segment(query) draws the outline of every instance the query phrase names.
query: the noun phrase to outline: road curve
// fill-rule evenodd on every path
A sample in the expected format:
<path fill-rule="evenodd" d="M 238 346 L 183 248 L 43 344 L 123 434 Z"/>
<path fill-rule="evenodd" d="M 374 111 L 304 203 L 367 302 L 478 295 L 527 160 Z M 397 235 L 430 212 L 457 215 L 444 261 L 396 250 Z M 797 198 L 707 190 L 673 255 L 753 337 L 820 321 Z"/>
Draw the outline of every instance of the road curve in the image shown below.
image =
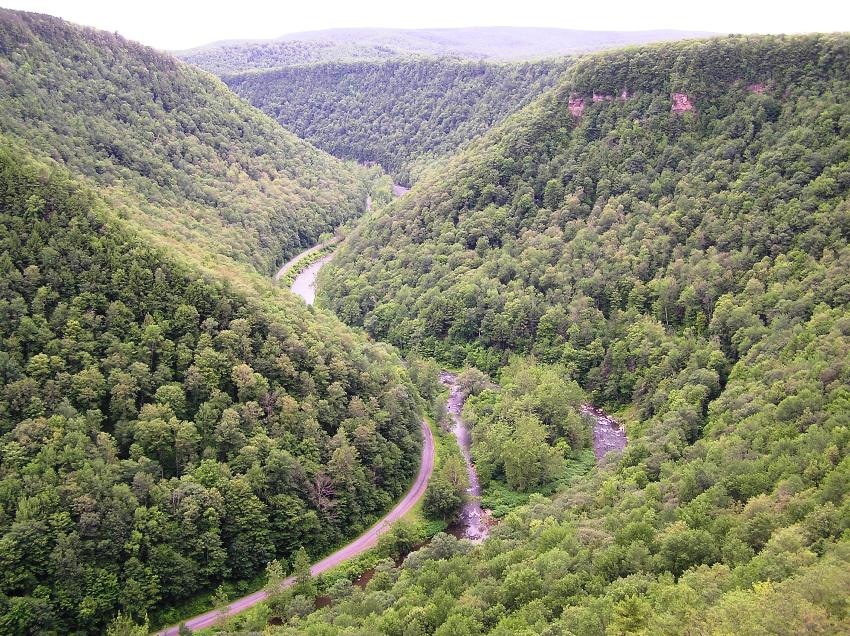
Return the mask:
<path fill-rule="evenodd" d="M 315 576 L 336 566 L 364 552 L 377 544 L 378 538 L 390 529 L 392 523 L 399 520 L 414 507 L 424 494 L 433 470 L 434 456 L 434 442 L 431 429 L 424 420 L 421 425 L 423 440 L 420 467 L 414 483 L 406 495 L 391 511 L 357 539 L 310 567 L 311 573 Z M 182 622 L 192 631 L 209 627 L 225 617 L 235 615 L 253 606 L 269 597 L 271 591 L 263 589 L 234 601 L 224 608 L 214 609 Z M 159 636 L 178 636 L 179 626 L 172 626 L 159 632 Z M 294 584 L 294 577 L 289 577 L 280 584 L 281 590 Z"/>
<path fill-rule="evenodd" d="M 310 248 L 298 253 L 297 255 L 288 261 L 277 271 L 272 279 L 276 282 L 294 266 L 304 258 L 309 255 L 332 244 L 338 243 L 340 239 L 339 235 L 327 241 L 317 244 Z"/>

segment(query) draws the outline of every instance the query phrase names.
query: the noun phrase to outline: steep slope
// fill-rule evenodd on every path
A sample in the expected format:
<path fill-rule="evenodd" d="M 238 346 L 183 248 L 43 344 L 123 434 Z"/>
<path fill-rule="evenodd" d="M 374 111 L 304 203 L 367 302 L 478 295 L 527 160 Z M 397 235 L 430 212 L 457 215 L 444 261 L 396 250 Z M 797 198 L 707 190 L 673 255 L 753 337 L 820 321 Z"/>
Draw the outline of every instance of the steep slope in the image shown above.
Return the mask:
<path fill-rule="evenodd" d="M 404 491 L 417 468 L 419 429 L 415 392 L 395 357 L 327 319 L 319 319 L 282 291 L 273 304 L 251 302 L 220 283 L 202 278 L 131 232 L 95 196 L 49 166 L 29 163 L 20 151 L 0 152 L 0 242 L 2 246 L 0 440 L 0 533 L 0 631 L 11 634 L 77 631 L 99 634 L 117 609 L 140 619 L 147 610 L 182 600 L 227 578 L 239 580 L 256 576 L 272 558 L 288 559 L 303 544 L 316 557 L 362 529 Z"/>
<path fill-rule="evenodd" d="M 470 60 L 517 61 L 562 56 L 630 45 L 707 36 L 711 33 L 670 30 L 633 31 L 588 31 L 552 28 L 508 27 L 471 27 L 466 28 L 408 29 L 374 28 L 332 29 L 288 34 L 274 40 L 217 42 L 191 50 L 175 52 L 178 57 L 207 70 L 219 74 L 319 62 L 410 58 L 426 56 L 450 57 Z"/>
<path fill-rule="evenodd" d="M 323 233 L 364 211 L 366 191 L 357 172 L 303 142 L 237 98 L 217 80 L 166 55 L 106 33 L 69 24 L 53 17 L 5 10 L 0 13 L 0 131 L 19 140 L 41 155 L 58 161 L 108 194 L 116 208 L 133 208 L 125 213 L 155 240 L 219 267 L 220 273 L 249 268 L 266 274 Z"/>
<path fill-rule="evenodd" d="M 273 558 L 318 557 L 361 531 L 405 491 L 416 472 L 421 442 L 418 397 L 398 357 L 271 284 L 272 266 L 335 225 L 360 213 L 367 190 L 359 172 L 295 138 L 208 76 L 166 56 L 114 36 L 39 15 L 1 11 L 0 16 L 0 494 L 0 634 L 103 633 L 118 611 L 131 620 L 169 621 L 168 608 L 210 593 L 225 580 L 230 591 L 245 590 Z"/>
<path fill-rule="evenodd" d="M 705 337 L 720 297 L 743 290 L 761 262 L 801 250 L 819 258 L 825 248 L 840 249 L 846 240 L 846 80 L 844 72 L 846 37 L 730 39 L 668 45 L 594 57 L 577 65 L 565 83 L 478 141 L 352 237 L 327 276 L 326 301 L 348 322 L 365 325 L 374 336 L 460 362 L 467 357 L 487 369 L 496 369 L 508 352 L 531 353 L 575 367 L 579 376 L 602 391 L 607 375 L 636 384 L 642 369 L 613 369 L 605 361 L 607 344 L 621 335 L 599 329 L 603 323 L 632 325 L 635 315 L 645 316 L 674 333 L 689 329 Z M 617 401 L 631 398 L 631 386 L 623 385 L 599 396 Z"/>
<path fill-rule="evenodd" d="M 850 364 L 850 77 L 850 36 L 813 36 L 788 38 L 737 38 L 646 48 L 594 57 L 576 65 L 567 82 L 497 128 L 352 236 L 324 279 L 324 301 L 377 337 L 460 364 L 467 361 L 498 371 L 508 353 L 534 354 L 591 390 L 597 401 L 619 409 L 631 435 L 624 455 L 550 500 L 539 497 L 504 520 L 480 548 L 442 537 L 398 566 L 384 563 L 365 590 L 336 585 L 330 606 L 312 614 L 285 596 L 269 605 L 273 616 L 303 616 L 274 633 L 501 634 L 836 634 L 850 631 Z"/>
<path fill-rule="evenodd" d="M 509 65 L 431 59 L 427 60 L 321 64 L 225 76 L 224 81 L 237 93 L 299 136 L 338 157 L 378 163 L 402 184 L 409 184 L 436 159 L 456 152 L 464 143 L 479 135 L 553 86 L 569 65 L 567 60 Z"/>

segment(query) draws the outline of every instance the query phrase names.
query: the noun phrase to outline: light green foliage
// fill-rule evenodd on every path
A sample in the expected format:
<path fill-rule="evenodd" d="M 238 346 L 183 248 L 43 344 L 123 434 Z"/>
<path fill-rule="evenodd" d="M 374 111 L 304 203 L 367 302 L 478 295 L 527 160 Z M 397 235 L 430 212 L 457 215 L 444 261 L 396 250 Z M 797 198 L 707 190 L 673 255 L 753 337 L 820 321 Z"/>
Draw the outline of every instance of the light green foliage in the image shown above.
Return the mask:
<path fill-rule="evenodd" d="M 480 479 L 485 488 L 493 480 L 504 480 L 512 490 L 523 492 L 535 489 L 561 477 L 564 469 L 565 454 L 577 452 L 589 445 L 589 427 L 578 411 L 585 397 L 580 387 L 570 379 L 568 370 L 561 366 L 540 364 L 530 359 L 516 358 L 503 369 L 500 378 L 501 386 L 469 397 L 464 410 L 464 418 L 472 428 L 474 456 Z"/>
<path fill-rule="evenodd" d="M 627 415 L 631 442 L 623 455 L 548 498 L 534 493 L 478 546 L 442 535 L 397 566 L 372 554 L 376 578 L 364 589 L 334 588 L 333 604 L 314 612 L 318 582 L 307 575 L 310 560 L 363 528 L 405 490 L 417 468 L 419 416 L 415 386 L 394 355 L 266 288 L 266 300 L 254 301 L 197 271 L 236 267 L 234 286 L 247 273 L 267 273 L 286 255 L 358 211 L 366 189 L 353 172 L 285 134 L 207 77 L 146 48 L 36 15 L 3 12 L 0 29 L 2 59 L 0 189 L 0 634 L 136 632 L 147 614 L 206 590 L 222 602 L 247 588 L 228 579 L 258 577 L 272 558 L 292 559 L 297 588 L 231 622 L 232 631 L 258 631 L 275 615 L 280 634 L 843 633 L 850 631 L 850 418 L 850 145 L 850 47 L 846 36 L 736 38 L 635 49 L 587 58 L 571 68 L 557 88 L 493 130 L 352 234 L 328 281 L 326 301 L 347 321 L 411 352 L 492 372 L 501 388 L 480 386 L 472 373 L 468 408 L 482 480 L 534 491 L 561 480 L 563 458 L 587 447 L 587 430 L 575 412 L 585 393 Z M 417 527 L 400 524 L 380 539 L 379 552 L 397 559 L 424 538 Z M 671 92 L 690 94 L 697 111 L 671 114 Z M 433 364 L 413 369 L 418 385 L 433 393 Z M 568 101 L 578 95 L 587 101 L 581 118 L 569 113 Z M 457 465 L 444 463 L 439 477 L 456 486 Z"/>
<path fill-rule="evenodd" d="M 269 561 L 266 567 L 267 588 L 275 588 L 283 581 L 286 576 L 286 570 L 283 564 L 278 559 L 274 559 Z"/>
<path fill-rule="evenodd" d="M 457 520 L 466 497 L 466 491 L 469 486 L 469 481 L 465 465 L 457 449 L 455 452 L 442 460 L 441 464 L 432 476 L 423 500 L 423 511 L 428 518 L 439 520 L 443 520 L 450 523 Z"/>
<path fill-rule="evenodd" d="M 361 172 L 304 143 L 231 93 L 219 81 L 171 57 L 112 34 L 78 27 L 49 16 L 7 11 L 0 12 L 0 48 L 5 80 L 0 99 L 0 130 L 18 140 L 40 158 L 51 158 L 99 187 L 115 206 L 162 246 L 198 260 L 211 253 L 220 262 L 204 264 L 229 279 L 242 269 L 268 274 L 321 235 L 365 211 L 366 188 Z"/>
<path fill-rule="evenodd" d="M 465 555 L 436 560 L 427 550 L 407 556 L 386 608 L 370 615 L 345 602 L 315 612 L 303 622 L 327 634 L 378 631 L 390 620 L 429 633 L 474 625 L 477 634 L 847 633 L 850 517 L 850 293 L 850 171 L 850 86 L 846 74 L 850 51 L 846 35 L 785 38 L 734 38 L 635 49 L 588 58 L 574 66 L 563 85 L 488 134 L 380 216 L 353 233 L 338 260 L 325 297 L 347 320 L 407 348 L 457 366 L 469 364 L 491 371 L 502 387 L 470 398 L 465 414 L 473 426 L 482 478 L 501 478 L 504 451 L 520 423 L 532 440 L 555 433 L 563 411 L 557 399 L 571 390 L 534 390 L 558 377 L 578 383 L 595 401 L 619 408 L 628 423 L 629 445 L 622 456 L 547 498 L 539 495 L 505 515 L 488 540 Z M 671 113 L 671 92 L 688 92 L 697 112 Z M 516 352 L 536 357 L 523 382 L 516 361 L 496 375 Z M 580 119 L 568 113 L 570 95 L 587 99 Z M 625 87 L 630 98 L 592 102 L 591 93 L 619 96 Z M 537 375 L 545 365 L 557 365 L 558 374 Z"/>
<path fill-rule="evenodd" d="M 216 589 L 214 593 L 212 598 L 212 602 L 213 606 L 220 608 L 225 611 L 227 605 L 230 600 L 230 595 L 225 585 L 219 585 Z"/>
<path fill-rule="evenodd" d="M 123 614 L 120 611 L 106 629 L 106 636 L 147 636 L 150 630 L 147 621 L 143 624 L 139 625 L 130 617 Z"/>
<path fill-rule="evenodd" d="M 311 567 L 309 555 L 302 545 L 295 554 L 292 560 L 292 572 L 295 579 L 295 584 L 293 589 L 293 593 L 312 597 L 315 591 L 315 585 L 312 579 Z"/>

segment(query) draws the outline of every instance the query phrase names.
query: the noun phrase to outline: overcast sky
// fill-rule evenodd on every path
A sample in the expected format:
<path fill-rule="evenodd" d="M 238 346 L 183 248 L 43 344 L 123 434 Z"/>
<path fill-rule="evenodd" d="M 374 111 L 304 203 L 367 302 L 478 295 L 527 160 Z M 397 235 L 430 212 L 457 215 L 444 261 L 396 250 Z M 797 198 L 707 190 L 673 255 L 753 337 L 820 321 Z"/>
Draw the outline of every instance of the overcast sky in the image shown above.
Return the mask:
<path fill-rule="evenodd" d="M 748 0 L 571 0 L 393 0 L 282 0 L 262 2 L 257 0 L 84 0 L 0 0 L 2 6 L 51 14 L 79 23 L 118 32 L 124 36 L 161 49 L 184 49 L 223 39 L 270 38 L 297 31 L 342 27 L 391 27 L 538 26 L 599 30 L 636 30 L 669 28 L 727 33 L 789 33 L 819 31 L 850 31 L 850 2 L 843 0 L 752 1 Z"/>

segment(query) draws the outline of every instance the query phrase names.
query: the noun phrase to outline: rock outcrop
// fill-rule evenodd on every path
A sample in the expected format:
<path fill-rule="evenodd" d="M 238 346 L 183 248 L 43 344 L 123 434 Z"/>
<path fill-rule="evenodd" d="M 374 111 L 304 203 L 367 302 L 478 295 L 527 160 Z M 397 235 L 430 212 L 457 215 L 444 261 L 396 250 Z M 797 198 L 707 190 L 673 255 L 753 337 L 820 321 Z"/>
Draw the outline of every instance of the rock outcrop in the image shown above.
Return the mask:
<path fill-rule="evenodd" d="M 694 106 L 689 96 L 685 93 L 674 92 L 672 96 L 672 101 L 671 112 L 677 113 L 691 111 L 695 110 Z"/>
<path fill-rule="evenodd" d="M 570 95 L 568 102 L 568 107 L 569 111 L 573 116 L 578 117 L 582 117 L 585 107 L 585 101 L 584 97 L 579 96 L 575 95 Z"/>

